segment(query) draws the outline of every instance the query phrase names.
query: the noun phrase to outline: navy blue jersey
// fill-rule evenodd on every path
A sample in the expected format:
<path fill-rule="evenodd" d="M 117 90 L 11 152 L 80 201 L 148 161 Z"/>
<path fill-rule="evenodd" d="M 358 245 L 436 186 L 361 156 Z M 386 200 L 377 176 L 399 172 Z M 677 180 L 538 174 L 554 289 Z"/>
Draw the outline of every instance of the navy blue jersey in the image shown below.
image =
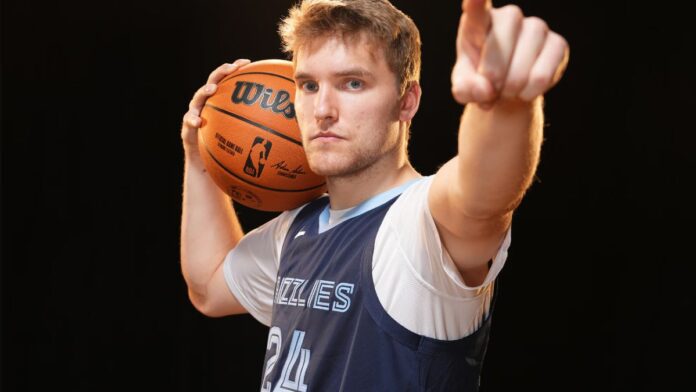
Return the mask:
<path fill-rule="evenodd" d="M 450 341 L 438 340 L 418 335 L 406 329 L 388 315 L 379 301 L 372 278 L 372 258 L 375 238 L 385 214 L 396 199 L 345 221 L 323 232 L 319 233 L 319 216 L 328 203 L 328 198 L 322 198 L 309 204 L 298 214 L 287 233 L 281 255 L 262 381 L 263 391 L 477 391 L 490 328 L 490 313 L 476 332 L 462 339 Z"/>

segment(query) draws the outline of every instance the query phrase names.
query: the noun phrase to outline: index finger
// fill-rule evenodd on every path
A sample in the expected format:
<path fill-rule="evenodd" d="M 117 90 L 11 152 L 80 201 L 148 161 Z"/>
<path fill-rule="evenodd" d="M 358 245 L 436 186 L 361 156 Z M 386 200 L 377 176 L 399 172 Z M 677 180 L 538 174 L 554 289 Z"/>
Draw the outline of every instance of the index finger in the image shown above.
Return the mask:
<path fill-rule="evenodd" d="M 221 80 L 227 75 L 232 72 L 236 71 L 240 67 L 250 63 L 250 60 L 246 59 L 239 59 L 234 62 L 230 64 L 224 64 L 215 69 L 209 76 L 207 83 L 210 84 L 217 84 Z"/>
<path fill-rule="evenodd" d="M 492 6 L 491 0 L 463 0 L 462 7 L 464 13 L 465 19 L 463 32 L 464 38 L 477 47 L 482 47 L 485 41 L 491 26 L 491 15 L 490 13 Z"/>

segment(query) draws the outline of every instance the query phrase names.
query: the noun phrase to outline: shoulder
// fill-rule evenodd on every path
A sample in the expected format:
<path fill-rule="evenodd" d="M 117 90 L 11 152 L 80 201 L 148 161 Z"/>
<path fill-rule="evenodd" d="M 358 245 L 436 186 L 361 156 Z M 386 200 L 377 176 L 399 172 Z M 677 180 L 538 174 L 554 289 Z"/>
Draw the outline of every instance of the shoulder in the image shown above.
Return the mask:
<path fill-rule="evenodd" d="M 272 233 L 276 234 L 286 232 L 291 224 L 300 213 L 304 209 L 313 203 L 311 202 L 302 205 L 294 209 L 281 212 L 279 215 L 254 229 L 248 232 L 245 236 L 255 236 L 255 235 Z"/>
<path fill-rule="evenodd" d="M 385 224 L 391 225 L 399 231 L 412 231 L 421 225 L 420 230 L 424 227 L 428 229 L 436 229 L 434 225 L 428 223 L 433 221 L 428 204 L 428 193 L 434 177 L 428 176 L 417 179 L 407 188 L 403 191 L 390 208 L 385 217 Z"/>
<path fill-rule="evenodd" d="M 277 262 L 286 236 L 289 231 L 292 224 L 298 216 L 307 206 L 311 205 L 311 202 L 291 210 L 284 211 L 274 218 L 250 231 L 245 235 L 236 247 L 237 251 L 256 252 L 263 254 L 267 257 L 271 257 Z"/>
<path fill-rule="evenodd" d="M 423 208 L 427 207 L 427 203 L 428 193 L 433 180 L 434 176 L 425 176 L 415 180 L 402 192 L 394 203 L 390 208 L 390 213 L 393 213 L 392 210 L 399 210 L 415 208 Z"/>

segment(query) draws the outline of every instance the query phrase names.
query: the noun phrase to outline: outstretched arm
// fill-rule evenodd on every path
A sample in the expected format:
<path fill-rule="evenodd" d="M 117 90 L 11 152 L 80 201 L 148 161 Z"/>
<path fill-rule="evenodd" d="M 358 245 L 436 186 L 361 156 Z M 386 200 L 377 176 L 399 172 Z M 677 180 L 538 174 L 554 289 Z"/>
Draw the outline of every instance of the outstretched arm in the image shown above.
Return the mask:
<path fill-rule="evenodd" d="M 531 182 L 538 163 L 543 133 L 542 95 L 559 80 L 566 66 L 568 57 L 568 45 L 562 37 L 549 29 L 543 20 L 533 17 L 525 17 L 518 7 L 511 5 L 496 9 L 492 9 L 490 0 L 464 0 L 457 40 L 457 60 L 452 73 L 452 91 L 455 99 L 466 106 L 460 122 L 458 141 L 458 154 L 438 171 L 430 191 L 429 204 L 443 242 L 466 282 L 472 285 L 481 284 L 487 271 L 487 263 L 494 255 L 511 221 L 514 209 L 518 206 Z"/>
<path fill-rule="evenodd" d="M 225 281 L 222 266 L 225 256 L 242 238 L 243 232 L 228 196 L 215 184 L 206 170 L 198 150 L 198 128 L 201 124 L 200 113 L 206 99 L 216 91 L 217 83 L 227 75 L 249 61 L 239 60 L 232 64 L 226 64 L 212 72 L 206 84 L 198 90 L 190 102 L 189 110 L 184 116 L 181 134 L 185 156 L 185 164 L 181 229 L 181 266 L 183 275 L 187 284 L 191 301 L 198 310 L 209 316 L 220 316 L 247 312 L 229 290 Z"/>

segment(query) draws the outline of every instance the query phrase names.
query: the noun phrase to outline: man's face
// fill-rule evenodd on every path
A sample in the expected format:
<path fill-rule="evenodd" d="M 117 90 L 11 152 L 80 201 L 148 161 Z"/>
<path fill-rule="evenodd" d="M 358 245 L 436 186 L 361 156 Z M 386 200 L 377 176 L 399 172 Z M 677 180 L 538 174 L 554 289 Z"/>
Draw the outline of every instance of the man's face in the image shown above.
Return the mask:
<path fill-rule="evenodd" d="M 401 145 L 406 142 L 399 134 L 399 93 L 397 87 L 396 75 L 389 69 L 383 50 L 378 45 L 370 45 L 364 37 L 348 40 L 337 37 L 328 37 L 310 43 L 302 47 L 296 54 L 295 76 L 297 87 L 295 106 L 304 146 L 310 167 L 315 173 L 326 176 L 346 176 L 358 173 L 393 154 L 405 153 Z"/>

